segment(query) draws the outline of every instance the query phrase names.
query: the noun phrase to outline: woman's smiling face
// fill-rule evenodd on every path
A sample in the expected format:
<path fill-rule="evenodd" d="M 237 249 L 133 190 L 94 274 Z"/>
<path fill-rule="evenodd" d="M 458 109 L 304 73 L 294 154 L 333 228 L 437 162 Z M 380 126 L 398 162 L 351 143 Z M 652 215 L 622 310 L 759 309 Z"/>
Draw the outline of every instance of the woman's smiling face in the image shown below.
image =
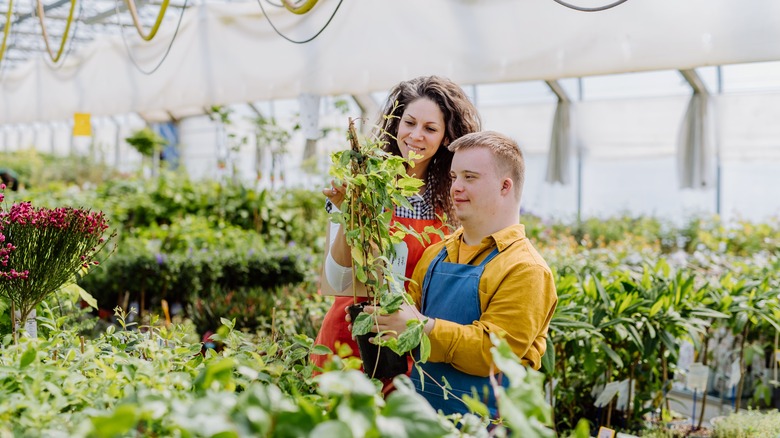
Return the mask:
<path fill-rule="evenodd" d="M 408 158 L 410 150 L 421 157 L 414 159 L 415 167 L 409 169 L 409 174 L 414 174 L 418 178 L 425 178 L 428 164 L 441 146 L 445 136 L 445 124 L 443 112 L 435 102 L 424 97 L 410 103 L 405 107 L 399 123 L 397 138 L 398 146 L 404 158 Z"/>

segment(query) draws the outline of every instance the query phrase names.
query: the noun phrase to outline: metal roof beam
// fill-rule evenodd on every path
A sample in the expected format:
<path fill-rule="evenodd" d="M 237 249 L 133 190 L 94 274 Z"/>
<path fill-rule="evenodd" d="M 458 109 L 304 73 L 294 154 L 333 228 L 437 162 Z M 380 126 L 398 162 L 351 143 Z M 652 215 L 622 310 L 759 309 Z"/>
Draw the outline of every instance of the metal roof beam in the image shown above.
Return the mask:
<path fill-rule="evenodd" d="M 360 109 L 364 116 L 365 115 L 370 114 L 368 115 L 378 114 L 379 110 L 380 110 L 379 105 L 373 98 L 370 94 L 353 94 L 351 96 Z"/>
<path fill-rule="evenodd" d="M 50 4 L 43 6 L 44 12 L 46 12 L 64 5 L 69 4 L 72 0 L 58 0 Z M 34 16 L 32 12 L 19 15 L 13 23 L 15 25 L 30 18 Z M 0 32 L 4 29 L 6 24 L 4 22 L 0 27 Z"/>
<path fill-rule="evenodd" d="M 694 92 L 706 96 L 710 94 L 710 93 L 701 77 L 695 69 L 682 69 L 678 70 L 683 77 L 688 83 L 690 85 Z"/>
<path fill-rule="evenodd" d="M 560 84 L 558 80 L 545 80 L 545 82 L 550 89 L 557 97 L 559 102 L 564 102 L 569 103 L 573 100 L 568 96 L 566 92 Z"/>

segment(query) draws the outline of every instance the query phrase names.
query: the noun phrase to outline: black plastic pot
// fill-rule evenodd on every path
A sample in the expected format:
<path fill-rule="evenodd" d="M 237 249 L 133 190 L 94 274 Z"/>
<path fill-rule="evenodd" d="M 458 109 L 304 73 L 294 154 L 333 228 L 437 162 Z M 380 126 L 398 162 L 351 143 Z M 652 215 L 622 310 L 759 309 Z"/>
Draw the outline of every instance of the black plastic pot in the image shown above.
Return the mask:
<path fill-rule="evenodd" d="M 408 354 L 399 355 L 388 348 L 379 346 L 369 342 L 369 338 L 376 336 L 376 333 L 368 333 L 368 334 L 356 336 L 358 346 L 363 365 L 364 372 L 370 377 L 380 379 L 385 379 L 392 378 L 400 374 L 405 374 L 408 370 Z M 371 302 L 364 302 L 355 305 L 349 306 L 348 311 L 352 320 L 355 321 L 357 317 L 363 310 L 366 305 L 371 305 Z"/>

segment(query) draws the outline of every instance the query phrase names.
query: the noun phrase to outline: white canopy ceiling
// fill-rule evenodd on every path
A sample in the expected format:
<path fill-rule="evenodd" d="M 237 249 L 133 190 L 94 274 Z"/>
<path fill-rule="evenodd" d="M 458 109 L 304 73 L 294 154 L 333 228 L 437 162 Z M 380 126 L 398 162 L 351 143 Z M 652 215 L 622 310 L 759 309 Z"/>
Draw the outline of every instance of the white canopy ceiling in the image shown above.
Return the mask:
<path fill-rule="evenodd" d="M 61 66 L 53 68 L 41 58 L 32 59 L 5 73 L 0 82 L 0 124 L 68 120 L 78 111 L 103 116 L 132 112 L 143 114 L 183 114 L 212 105 L 296 97 L 304 92 L 325 95 L 359 94 L 386 89 L 401 80 L 423 74 L 440 74 L 463 84 L 552 79 L 638 71 L 677 69 L 780 59 L 780 2 L 773 0 L 630 0 L 614 9 L 593 13 L 573 11 L 550 0 L 345 0 L 324 32 L 308 44 L 292 44 L 276 34 L 263 16 L 258 2 L 198 5 L 188 8 L 169 54 L 155 74 L 144 75 L 131 62 L 121 37 L 103 37 L 71 56 Z M 322 27 L 339 4 L 338 0 L 321 0 L 310 13 L 299 16 L 278 8 L 266 9 L 279 30 L 294 39 L 307 39 Z M 142 44 L 132 29 L 125 31 L 138 64 L 150 71 L 164 56 L 175 30 L 170 21 L 152 42 Z M 594 2 L 579 1 L 579 5 L 594 6 Z"/>

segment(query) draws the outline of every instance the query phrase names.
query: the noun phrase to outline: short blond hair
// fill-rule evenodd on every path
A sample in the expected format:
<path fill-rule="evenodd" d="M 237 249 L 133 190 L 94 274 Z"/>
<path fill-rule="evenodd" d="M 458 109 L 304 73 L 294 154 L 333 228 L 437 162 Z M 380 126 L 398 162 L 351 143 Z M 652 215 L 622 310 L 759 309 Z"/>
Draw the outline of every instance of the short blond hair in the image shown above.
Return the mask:
<path fill-rule="evenodd" d="M 457 139 L 448 146 L 448 149 L 454 153 L 460 150 L 465 150 L 477 148 L 485 148 L 491 151 L 496 168 L 503 176 L 508 176 L 513 180 L 514 184 L 516 199 L 520 200 L 524 183 L 525 173 L 525 164 L 523 154 L 518 145 L 514 140 L 503 134 L 493 131 L 482 131 L 464 135 L 464 136 Z"/>

